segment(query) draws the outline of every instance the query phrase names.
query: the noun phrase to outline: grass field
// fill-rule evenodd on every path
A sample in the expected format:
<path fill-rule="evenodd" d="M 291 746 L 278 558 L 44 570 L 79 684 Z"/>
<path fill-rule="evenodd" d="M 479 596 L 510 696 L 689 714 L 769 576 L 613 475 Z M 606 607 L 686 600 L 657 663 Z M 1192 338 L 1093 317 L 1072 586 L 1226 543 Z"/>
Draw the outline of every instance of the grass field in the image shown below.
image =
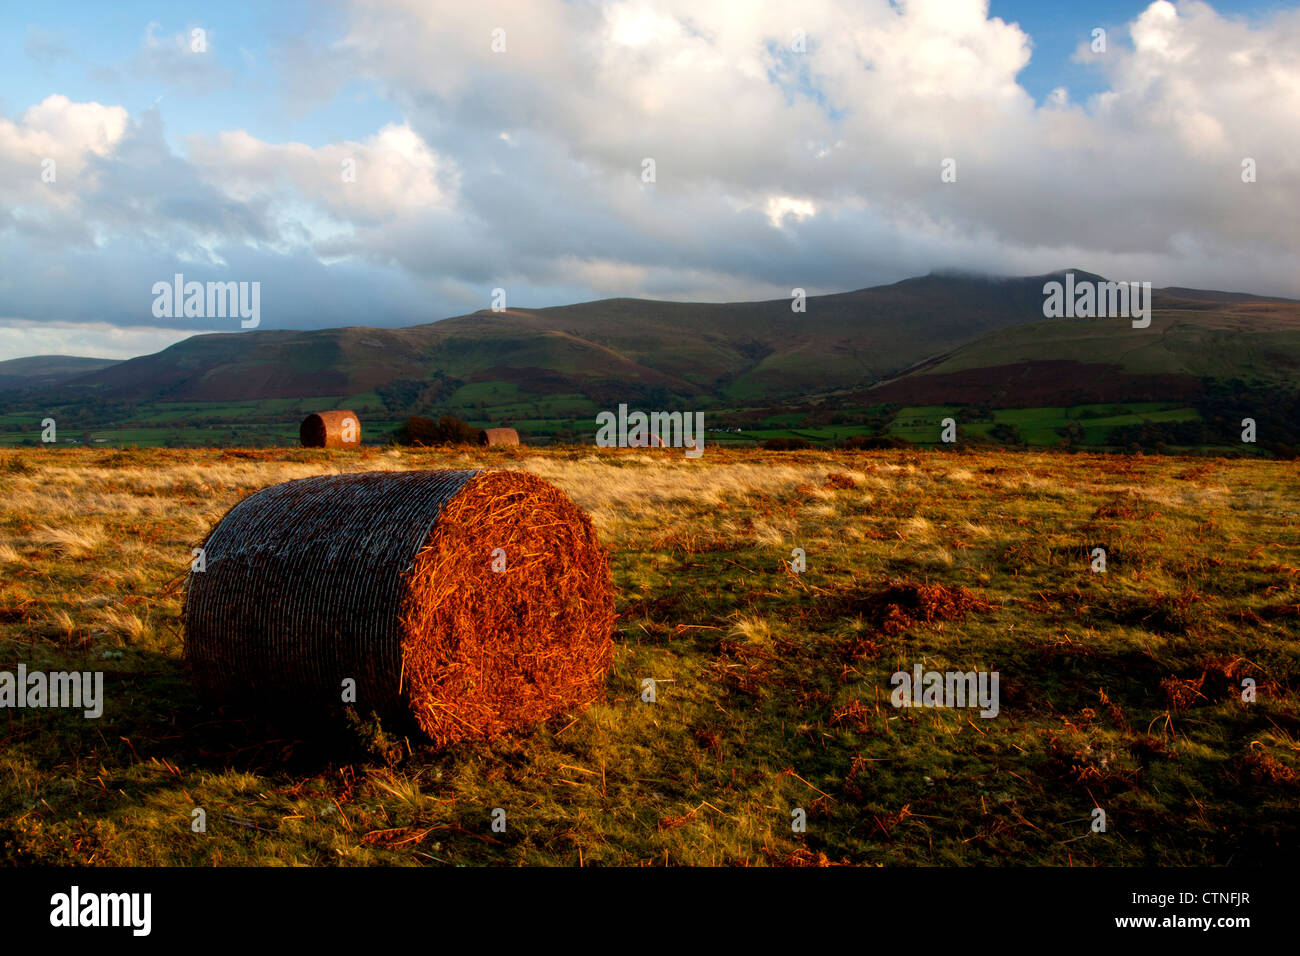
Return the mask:
<path fill-rule="evenodd" d="M 78 425 L 79 415 L 67 410 L 54 412 L 61 444 L 161 447 L 174 446 L 209 447 L 281 446 L 295 444 L 301 419 L 314 411 L 345 407 L 359 413 L 365 442 L 383 445 L 408 416 L 386 410 L 374 392 L 348 396 L 230 402 L 143 402 L 112 423 L 88 426 Z M 499 381 L 474 383 L 460 388 L 428 416 L 456 415 L 475 427 L 511 426 L 532 443 L 547 444 L 556 439 L 593 441 L 598 431 L 596 404 L 581 395 L 521 396 L 517 384 Z M 959 440 L 985 439 L 998 424 L 1014 425 L 1024 443 L 1039 447 L 1058 447 L 1064 440 L 1059 430 L 1072 423 L 1083 427 L 1082 443 L 1104 451 L 1114 427 L 1199 419 L 1197 409 L 1171 403 L 1133 402 L 1118 405 L 992 409 L 990 421 L 961 421 Z M 799 411 L 767 415 L 737 432 L 714 432 L 717 443 L 760 443 L 771 438 L 801 438 L 826 447 L 878 431 L 864 424 L 824 424 L 826 417 Z M 939 444 L 943 417 L 961 415 L 961 406 L 909 406 L 899 409 L 884 431 L 925 447 Z M 0 446 L 40 445 L 45 410 L 0 415 Z M 753 408 L 716 408 L 704 410 L 707 427 L 736 426 Z M 845 410 L 850 414 L 879 413 L 881 406 Z"/>
<path fill-rule="evenodd" d="M 1149 422 L 1189 421 L 1200 417 L 1195 409 L 1167 403 L 1124 403 L 1117 411 L 1114 406 L 1088 405 L 992 410 L 991 421 L 963 423 L 958 434 L 962 437 L 985 436 L 1000 423 L 1016 426 L 1026 444 L 1040 446 L 1055 446 L 1063 440 L 1057 429 L 1076 422 L 1084 429 L 1083 442 L 1088 445 L 1104 445 L 1112 428 Z M 891 424 L 888 432 L 918 444 L 936 444 L 941 431 L 943 418 L 961 413 L 959 406 L 914 406 L 901 409 Z"/>
<path fill-rule="evenodd" d="M 1288 861 L 1300 839 L 1300 485 L 1294 463 L 1002 452 L 769 453 L 711 448 L 696 462 L 680 454 L 576 448 L 440 451 L 14 449 L 0 453 L 0 668 L 104 670 L 105 713 L 7 709 L 0 713 L 0 862 L 118 864 L 855 864 L 1244 865 Z M 611 553 L 620 614 L 604 701 L 526 733 L 437 753 L 360 713 L 350 725 L 283 729 L 199 707 L 181 661 L 180 580 L 206 530 L 243 496 L 272 483 L 333 471 L 479 466 L 523 468 L 563 488 L 593 519 Z M 891 673 L 923 669 L 999 672 L 1000 713 L 891 707 Z M 1090 570 L 1092 548 L 1107 549 L 1106 573 Z M 640 700 L 643 679 L 656 680 L 657 702 Z M 792 549 L 806 551 L 806 572 L 791 571 Z M 505 833 L 490 828 L 494 808 L 507 811 Z M 194 809 L 205 811 L 206 833 L 191 830 Z M 1106 811 L 1106 832 L 1093 832 L 1095 807 Z M 796 809 L 806 812 L 806 833 L 791 831 Z"/>

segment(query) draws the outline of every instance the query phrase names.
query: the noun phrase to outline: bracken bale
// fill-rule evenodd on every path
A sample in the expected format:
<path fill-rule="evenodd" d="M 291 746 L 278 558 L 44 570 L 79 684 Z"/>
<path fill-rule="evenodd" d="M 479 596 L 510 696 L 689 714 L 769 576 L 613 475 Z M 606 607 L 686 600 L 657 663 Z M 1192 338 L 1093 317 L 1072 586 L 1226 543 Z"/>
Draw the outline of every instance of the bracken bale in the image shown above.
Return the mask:
<path fill-rule="evenodd" d="M 361 426 L 358 416 L 352 410 L 336 410 L 314 413 L 306 417 L 300 425 L 300 441 L 303 447 L 329 448 L 345 448 L 358 447 L 361 442 Z"/>
<path fill-rule="evenodd" d="M 608 559 L 589 518 L 562 491 L 530 474 L 510 471 L 446 470 L 344 474 L 301 479 L 265 488 L 235 505 L 205 539 L 204 570 L 190 572 L 185 599 L 185 653 L 201 696 L 212 702 L 251 705 L 267 712 L 324 708 L 341 703 L 345 679 L 354 679 L 358 710 L 386 715 L 409 713 L 435 744 L 487 738 L 573 710 L 599 698 L 612 657 L 613 592 Z"/>
<path fill-rule="evenodd" d="M 512 428 L 491 428 L 478 431 L 478 444 L 486 446 L 507 445 L 520 446 L 520 439 L 517 431 Z"/>

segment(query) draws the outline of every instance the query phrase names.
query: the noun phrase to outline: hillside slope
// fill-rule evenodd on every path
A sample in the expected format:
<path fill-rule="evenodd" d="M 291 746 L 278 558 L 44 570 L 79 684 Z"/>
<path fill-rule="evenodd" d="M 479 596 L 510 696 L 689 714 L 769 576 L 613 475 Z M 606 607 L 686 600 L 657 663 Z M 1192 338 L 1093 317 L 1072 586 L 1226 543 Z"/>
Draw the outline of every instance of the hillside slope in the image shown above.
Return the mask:
<path fill-rule="evenodd" d="M 397 381 L 426 380 L 436 373 L 461 382 L 504 381 L 534 395 L 563 392 L 591 395 L 611 388 L 661 392 L 682 397 L 780 397 L 833 387 L 860 386 L 987 333 L 1041 317 L 1041 278 L 1007 279 L 933 275 L 878 288 L 808 298 L 806 312 L 794 313 L 789 300 L 723 304 L 681 303 L 619 299 L 532 310 L 485 311 L 406 329 L 345 328 L 298 332 L 268 331 L 198 335 L 163 351 L 81 377 L 77 383 L 120 399 L 224 401 L 363 393 Z"/>
<path fill-rule="evenodd" d="M 1120 401 L 1189 400 L 1197 396 L 1205 380 L 1231 380 L 1294 389 L 1300 382 L 1300 302 L 1183 289 L 1156 290 L 1150 328 L 1136 330 L 1126 319 L 1054 319 L 1001 329 L 923 364 L 905 375 L 877 385 L 868 393 L 875 399 L 914 404 L 986 404 L 999 407 L 1026 407 Z"/>
<path fill-rule="evenodd" d="M 661 404 L 688 401 L 700 406 L 792 402 L 818 396 L 923 404 L 989 402 L 1006 406 L 1070 404 L 1089 401 L 1189 399 L 1207 378 L 1240 378 L 1268 383 L 1295 379 L 1300 365 L 1300 302 L 1185 289 L 1157 290 L 1151 328 L 1134 330 L 1126 319 L 1043 319 L 1043 285 L 1059 274 L 1008 279 L 937 273 L 881 287 L 808 298 L 806 312 L 792 312 L 790 300 L 719 304 L 612 299 L 559 307 L 480 312 L 404 329 L 348 328 L 307 331 L 259 331 L 194 336 L 163 351 L 91 372 L 73 381 L 79 391 L 121 401 L 223 402 L 380 394 L 392 413 L 433 406 L 449 395 L 499 389 L 524 402 L 564 395 L 606 407 L 619 401 Z M 1075 269 L 1078 280 L 1101 278 Z"/>
<path fill-rule="evenodd" d="M 0 361 L 0 390 L 50 386 L 61 384 L 84 375 L 119 364 L 119 360 L 59 355 L 42 355 Z"/>

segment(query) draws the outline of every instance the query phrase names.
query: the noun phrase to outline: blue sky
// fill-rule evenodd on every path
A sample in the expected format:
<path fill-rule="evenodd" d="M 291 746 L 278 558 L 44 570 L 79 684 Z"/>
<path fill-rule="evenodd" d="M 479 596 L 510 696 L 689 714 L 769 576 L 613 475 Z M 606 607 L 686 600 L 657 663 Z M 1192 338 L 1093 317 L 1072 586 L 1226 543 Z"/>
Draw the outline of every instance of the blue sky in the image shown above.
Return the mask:
<path fill-rule="evenodd" d="M 1020 24 L 1034 39 L 1033 60 L 1020 76 L 1021 84 L 1041 102 L 1054 87 L 1066 86 L 1078 101 L 1105 89 L 1104 78 L 1095 70 L 1072 61 L 1073 54 L 1080 42 L 1090 41 L 1093 29 L 1100 27 L 1121 42 L 1126 42 L 1123 27 L 1142 12 L 1149 4 L 1127 0 L 1086 0 L 1079 2 L 1064 0 L 989 0 L 989 16 Z M 1271 14 L 1295 6 L 1270 0 L 1219 0 L 1211 5 L 1221 14 L 1248 21 L 1258 21 Z"/>
<path fill-rule="evenodd" d="M 82 2 L 0 6 L 0 54 L 7 66 L 0 104 L 9 113 L 57 91 L 76 101 L 110 98 L 136 114 L 161 97 L 166 101 L 170 129 L 174 136 L 219 127 L 247 129 L 260 137 L 299 141 L 312 145 L 364 135 L 385 122 L 401 120 L 401 112 L 368 81 L 351 82 L 326 104 L 301 103 L 275 66 L 279 49 L 299 44 L 334 42 L 346 27 L 346 18 L 335 4 L 297 0 L 255 3 L 238 0 L 220 3 Z M 1045 2 L 1041 0 L 989 0 L 989 16 L 1020 24 L 1033 38 L 1033 58 L 1019 77 L 1026 90 L 1041 102 L 1057 86 L 1067 86 L 1077 100 L 1106 88 L 1098 71 L 1072 61 L 1074 50 L 1100 26 L 1124 43 L 1123 26 L 1148 6 L 1133 0 L 1082 0 L 1078 2 Z M 220 67 L 230 72 L 229 85 L 220 89 L 178 90 L 162 78 L 126 67 L 137 53 L 149 23 L 158 23 L 158 34 L 186 33 L 197 26 L 206 29 Z M 1271 0 L 1219 0 L 1212 5 L 1222 14 L 1252 21 L 1294 6 Z"/>
<path fill-rule="evenodd" d="M 132 1 L 109 4 L 91 2 L 4 6 L 0 11 L 0 53 L 7 65 L 0 103 L 10 114 L 57 92 L 76 102 L 94 100 L 124 105 L 134 116 L 160 100 L 172 139 L 215 129 L 245 128 L 261 138 L 298 141 L 313 145 L 369 134 L 386 122 L 401 121 L 400 110 L 377 94 L 373 83 L 361 80 L 349 84 L 324 103 L 305 102 L 277 65 L 281 51 L 301 45 L 334 43 L 346 25 L 339 11 L 330 4 L 281 1 L 270 4 L 240 2 L 163 4 Z M 152 23 L 154 36 L 189 35 L 195 27 L 204 29 L 222 81 L 211 85 L 178 84 L 175 79 L 144 68 L 137 58 Z"/>
<path fill-rule="evenodd" d="M 1300 296 L 1293 210 L 1300 209 L 1300 15 L 1296 5 L 1256 0 L 1043 3 L 1015 0 L 756 0 L 740 9 L 691 0 L 359 0 L 156 4 L 132 2 L 0 6 L 0 358 L 63 352 L 121 357 L 159 348 L 197 330 L 236 331 L 218 319 L 157 319 L 150 288 L 180 271 L 193 280 L 262 282 L 262 328 L 413 324 L 485 308 L 498 287 L 522 307 L 618 296 L 724 301 L 850 290 L 949 267 L 1028 275 L 1073 265 L 1124 279 Z M 1086 52 L 1094 26 L 1109 31 L 1105 56 Z M 940 181 L 939 166 L 953 159 L 957 181 Z M 192 30 L 203 29 L 207 47 L 192 49 Z M 792 49 L 793 31 L 807 35 L 807 50 Z"/>

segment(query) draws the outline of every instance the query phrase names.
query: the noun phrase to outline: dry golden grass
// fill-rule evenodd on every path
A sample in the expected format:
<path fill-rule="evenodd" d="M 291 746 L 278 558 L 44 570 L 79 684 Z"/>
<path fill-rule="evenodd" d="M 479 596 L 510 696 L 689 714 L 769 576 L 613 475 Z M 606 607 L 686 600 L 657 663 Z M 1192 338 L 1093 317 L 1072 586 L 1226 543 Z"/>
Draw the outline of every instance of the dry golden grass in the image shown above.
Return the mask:
<path fill-rule="evenodd" d="M 563 449 L 411 450 L 366 448 L 354 452 L 33 450 L 0 476 L 0 668 L 22 661 L 106 669 L 109 701 L 100 723 L 28 714 L 14 725 L 0 758 L 0 862 L 247 864 L 576 862 L 725 864 L 823 859 L 863 863 L 1214 864 L 1279 855 L 1296 841 L 1300 722 L 1300 486 L 1293 463 L 994 452 L 775 453 L 711 448 L 694 462 L 676 451 Z M 521 468 L 559 487 L 589 514 L 611 554 L 618 597 L 614 663 L 600 703 L 525 734 L 430 754 L 359 717 L 354 737 L 373 750 L 293 763 L 324 734 L 242 733 L 243 723 L 199 707 L 182 668 L 179 583 L 207 530 L 238 500 L 264 486 L 313 474 L 451 467 Z M 888 705 L 890 672 L 916 664 L 1002 669 L 1005 700 L 997 721 L 967 723 L 966 714 L 897 712 Z M 882 594 L 961 594 L 964 614 L 903 616 Z M 487 842 L 480 807 L 527 808 L 509 838 Z M 1098 800 L 1126 824 L 1111 839 L 1077 838 Z M 210 809 L 211 839 L 189 840 L 189 811 L 200 802 Z M 1245 675 L 1259 683 L 1259 704 L 1242 704 L 1232 682 Z M 809 808 L 809 834 L 789 832 L 791 806 Z M 643 678 L 662 680 L 654 707 L 639 701 Z M 1108 549 L 1108 573 L 1090 573 L 1088 550 Z M 790 570 L 791 549 L 807 551 L 806 573 Z M 222 814 L 262 828 L 232 827 Z"/>
<path fill-rule="evenodd" d="M 82 557 L 96 550 L 104 541 L 103 527 L 92 522 L 73 526 L 52 527 L 47 526 L 37 529 L 26 541 L 36 546 L 70 558 Z"/>

